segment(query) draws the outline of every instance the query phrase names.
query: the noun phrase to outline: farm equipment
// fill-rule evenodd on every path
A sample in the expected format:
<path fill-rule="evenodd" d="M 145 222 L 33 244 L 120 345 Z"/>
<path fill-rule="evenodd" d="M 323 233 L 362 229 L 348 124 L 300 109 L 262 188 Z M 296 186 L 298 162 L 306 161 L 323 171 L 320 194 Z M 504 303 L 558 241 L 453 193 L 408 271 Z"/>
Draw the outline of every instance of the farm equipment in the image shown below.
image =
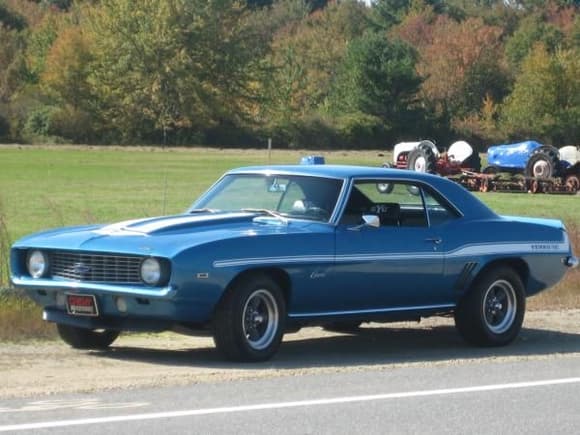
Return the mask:
<path fill-rule="evenodd" d="M 470 190 L 484 192 L 489 191 L 547 193 L 573 193 L 580 192 L 580 148 L 575 146 L 567 146 L 559 149 L 532 141 L 493 146 L 488 149 L 488 166 L 481 172 L 481 161 L 479 156 L 466 141 L 458 141 L 452 144 L 446 152 L 440 152 L 432 141 L 425 140 L 417 142 L 403 142 L 394 146 L 393 164 L 384 164 L 384 166 L 438 174 L 452 179 Z"/>
<path fill-rule="evenodd" d="M 484 168 L 483 175 L 473 174 L 465 174 L 464 180 L 475 179 L 471 184 L 479 184 L 482 191 L 493 190 L 521 190 L 537 193 L 541 192 L 550 193 L 577 193 L 580 189 L 580 149 L 575 146 L 568 146 L 558 149 L 552 146 L 546 146 L 534 141 L 526 141 L 521 143 L 493 146 L 488 149 L 488 167 Z M 512 178 L 506 179 L 495 175 L 502 173 L 512 174 Z M 521 185 L 521 189 L 515 187 Z"/>
<path fill-rule="evenodd" d="M 481 162 L 479 156 L 467 142 L 463 141 L 458 141 L 452 144 L 447 151 L 440 152 L 433 142 L 426 140 L 416 142 L 402 142 L 394 146 L 393 161 L 393 165 L 388 164 L 384 165 L 394 167 L 401 169 L 408 169 L 421 172 L 435 173 L 444 176 L 456 175 L 468 170 L 478 172 L 481 168 Z"/>

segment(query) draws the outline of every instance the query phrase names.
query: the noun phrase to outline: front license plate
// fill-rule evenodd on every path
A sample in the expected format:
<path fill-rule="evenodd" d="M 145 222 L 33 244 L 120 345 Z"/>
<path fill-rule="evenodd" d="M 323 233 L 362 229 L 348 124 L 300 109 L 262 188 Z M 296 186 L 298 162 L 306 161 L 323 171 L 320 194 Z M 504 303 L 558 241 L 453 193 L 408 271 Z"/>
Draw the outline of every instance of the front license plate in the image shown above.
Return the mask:
<path fill-rule="evenodd" d="M 83 316 L 98 316 L 98 310 L 95 295 L 66 294 L 66 300 L 67 312 L 72 315 Z"/>

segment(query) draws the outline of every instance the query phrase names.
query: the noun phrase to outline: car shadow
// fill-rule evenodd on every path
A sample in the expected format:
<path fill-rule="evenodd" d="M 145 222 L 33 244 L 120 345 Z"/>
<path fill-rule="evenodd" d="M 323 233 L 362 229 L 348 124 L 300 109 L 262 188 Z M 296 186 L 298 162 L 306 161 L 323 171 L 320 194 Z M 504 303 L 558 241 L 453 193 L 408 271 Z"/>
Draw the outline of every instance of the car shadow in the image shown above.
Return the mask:
<path fill-rule="evenodd" d="M 385 327 L 361 328 L 358 332 L 350 334 L 333 334 L 316 337 L 297 338 L 291 334 L 287 335 L 278 352 L 272 360 L 261 363 L 235 363 L 225 362 L 209 340 L 207 347 L 175 349 L 162 349 L 121 346 L 114 346 L 105 351 L 91 351 L 93 355 L 120 360 L 143 362 L 177 367 L 178 366 L 228 369 L 261 370 L 267 369 L 282 370 L 399 364 L 472 360 L 494 357 L 538 356 L 554 354 L 580 353 L 580 334 L 548 330 L 524 328 L 517 339 L 510 345 L 502 347 L 477 347 L 471 346 L 463 341 L 454 327 L 445 325 L 418 329 Z"/>

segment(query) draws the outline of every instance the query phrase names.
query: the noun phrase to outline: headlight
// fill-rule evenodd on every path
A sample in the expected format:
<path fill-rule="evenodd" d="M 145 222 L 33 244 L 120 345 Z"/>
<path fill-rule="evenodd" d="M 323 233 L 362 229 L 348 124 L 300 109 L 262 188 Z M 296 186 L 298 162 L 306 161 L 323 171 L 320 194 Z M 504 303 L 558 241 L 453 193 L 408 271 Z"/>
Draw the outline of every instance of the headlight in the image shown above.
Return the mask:
<path fill-rule="evenodd" d="M 146 258 L 141 264 L 141 279 L 147 284 L 152 286 L 157 285 L 160 283 L 163 274 L 162 267 L 160 263 L 157 259 L 153 258 Z"/>
<path fill-rule="evenodd" d="M 31 277 L 37 279 L 45 276 L 48 271 L 49 264 L 47 255 L 41 251 L 37 250 L 33 250 L 28 253 L 27 261 L 27 265 L 28 271 Z"/>

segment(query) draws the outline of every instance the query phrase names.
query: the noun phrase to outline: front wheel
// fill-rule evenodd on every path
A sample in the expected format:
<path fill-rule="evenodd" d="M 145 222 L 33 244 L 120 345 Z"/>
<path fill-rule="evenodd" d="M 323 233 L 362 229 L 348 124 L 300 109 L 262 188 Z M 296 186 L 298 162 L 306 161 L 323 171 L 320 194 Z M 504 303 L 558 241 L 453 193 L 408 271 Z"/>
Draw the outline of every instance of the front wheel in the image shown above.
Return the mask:
<path fill-rule="evenodd" d="M 498 267 L 485 272 L 477 279 L 470 290 L 459 303 L 455 312 L 455 323 L 458 330 L 464 339 L 470 343 L 481 346 L 501 346 L 511 343 L 517 336 L 522 326 L 525 310 L 525 296 L 524 287 L 518 274 L 512 269 L 508 267 Z"/>
<path fill-rule="evenodd" d="M 229 360 L 248 362 L 264 361 L 269 359 L 275 354 L 279 347 L 285 327 L 286 307 L 283 293 L 278 284 L 266 276 L 256 276 L 243 279 L 231 287 L 224 296 L 216 310 L 213 323 L 214 341 L 218 350 Z"/>
<path fill-rule="evenodd" d="M 94 330 L 70 326 L 62 324 L 57 324 L 57 330 L 61 339 L 72 347 L 78 349 L 105 349 L 113 343 L 119 335 L 121 331 L 109 330 Z"/>

